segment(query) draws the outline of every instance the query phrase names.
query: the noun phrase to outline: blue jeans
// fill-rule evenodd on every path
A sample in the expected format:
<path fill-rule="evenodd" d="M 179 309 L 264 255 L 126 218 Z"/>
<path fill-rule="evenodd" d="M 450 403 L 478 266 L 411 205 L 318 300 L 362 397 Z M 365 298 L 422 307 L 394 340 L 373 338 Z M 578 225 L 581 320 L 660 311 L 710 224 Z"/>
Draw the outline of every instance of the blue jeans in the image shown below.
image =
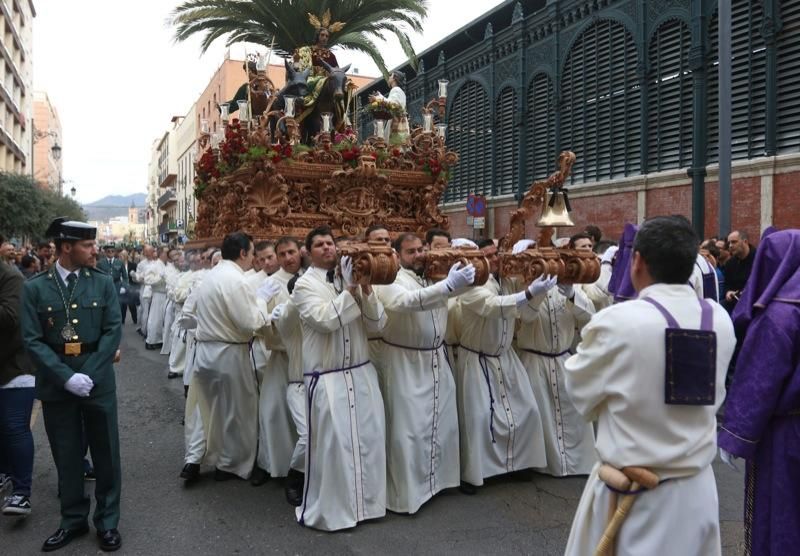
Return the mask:
<path fill-rule="evenodd" d="M 30 496 L 31 488 L 34 453 L 33 435 L 30 429 L 30 423 L 34 397 L 34 387 L 0 389 L 0 473 L 5 473 L 11 476 L 14 494 Z"/>

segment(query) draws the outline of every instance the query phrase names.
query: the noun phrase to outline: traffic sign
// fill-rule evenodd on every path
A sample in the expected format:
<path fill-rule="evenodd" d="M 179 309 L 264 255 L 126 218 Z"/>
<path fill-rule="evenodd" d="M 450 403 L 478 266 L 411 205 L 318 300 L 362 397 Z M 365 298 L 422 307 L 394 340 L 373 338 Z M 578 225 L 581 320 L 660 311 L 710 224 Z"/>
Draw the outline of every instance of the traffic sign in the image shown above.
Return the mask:
<path fill-rule="evenodd" d="M 474 199 L 473 215 L 477 217 L 485 217 L 486 213 L 486 198 L 480 195 L 476 195 Z"/>
<path fill-rule="evenodd" d="M 473 228 L 476 229 L 484 229 L 485 227 L 485 217 L 479 217 L 475 216 L 473 222 Z"/>
<path fill-rule="evenodd" d="M 466 205 L 466 211 L 469 216 L 475 216 L 474 208 L 475 210 L 475 201 L 476 197 L 474 194 L 470 193 L 467 198 Z"/>

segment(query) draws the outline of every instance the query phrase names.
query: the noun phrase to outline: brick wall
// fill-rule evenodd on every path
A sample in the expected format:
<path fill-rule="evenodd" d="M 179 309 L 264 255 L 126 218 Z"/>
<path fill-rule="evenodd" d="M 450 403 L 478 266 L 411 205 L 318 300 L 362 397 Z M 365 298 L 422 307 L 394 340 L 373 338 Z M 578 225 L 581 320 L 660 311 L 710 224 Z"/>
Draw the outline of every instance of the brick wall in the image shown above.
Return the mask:
<path fill-rule="evenodd" d="M 780 229 L 789 228 L 800 228 L 800 171 L 776 175 L 773 184 L 773 225 Z"/>

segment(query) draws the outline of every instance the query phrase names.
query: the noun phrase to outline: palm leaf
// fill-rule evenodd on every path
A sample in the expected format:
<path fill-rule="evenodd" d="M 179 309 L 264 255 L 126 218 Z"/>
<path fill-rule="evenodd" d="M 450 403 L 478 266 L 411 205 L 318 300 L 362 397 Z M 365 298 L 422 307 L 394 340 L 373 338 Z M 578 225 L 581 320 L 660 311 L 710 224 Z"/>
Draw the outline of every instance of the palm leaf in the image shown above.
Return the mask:
<path fill-rule="evenodd" d="M 205 52 L 216 40 L 224 38 L 228 46 L 237 42 L 250 42 L 267 46 L 273 44 L 278 53 L 288 55 L 301 46 L 313 44 L 317 28 L 309 22 L 309 14 L 321 23 L 344 22 L 344 27 L 330 33 L 329 45 L 363 52 L 371 57 L 383 74 L 387 75 L 386 65 L 374 39 L 383 37 L 385 32 L 395 36 L 414 67 L 417 59 L 404 26 L 411 31 L 421 32 L 423 21 L 427 14 L 427 0 L 186 0 L 173 11 L 170 22 L 175 28 L 174 40 L 183 41 L 195 35 L 202 35 L 201 51 Z"/>

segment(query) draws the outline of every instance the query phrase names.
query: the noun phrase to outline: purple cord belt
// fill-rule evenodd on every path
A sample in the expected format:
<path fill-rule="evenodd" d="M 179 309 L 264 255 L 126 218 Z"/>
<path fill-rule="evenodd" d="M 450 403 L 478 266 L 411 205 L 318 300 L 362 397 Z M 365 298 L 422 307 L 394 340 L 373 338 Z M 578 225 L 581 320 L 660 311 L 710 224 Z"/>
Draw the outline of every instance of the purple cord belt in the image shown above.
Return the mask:
<path fill-rule="evenodd" d="M 490 410 L 490 417 L 489 426 L 492 443 L 496 443 L 493 424 L 495 411 L 494 406 L 495 401 L 493 395 L 487 359 L 490 357 L 499 359 L 500 354 L 488 354 L 484 352 L 472 349 L 462 344 L 461 343 L 460 347 L 479 356 L 479 363 L 486 382 L 489 394 Z"/>

